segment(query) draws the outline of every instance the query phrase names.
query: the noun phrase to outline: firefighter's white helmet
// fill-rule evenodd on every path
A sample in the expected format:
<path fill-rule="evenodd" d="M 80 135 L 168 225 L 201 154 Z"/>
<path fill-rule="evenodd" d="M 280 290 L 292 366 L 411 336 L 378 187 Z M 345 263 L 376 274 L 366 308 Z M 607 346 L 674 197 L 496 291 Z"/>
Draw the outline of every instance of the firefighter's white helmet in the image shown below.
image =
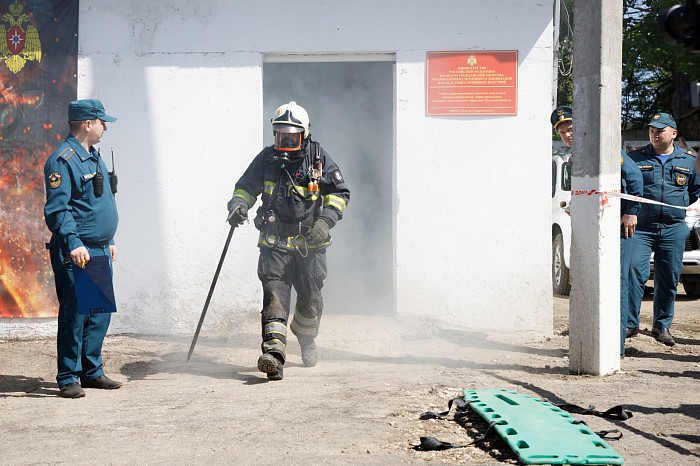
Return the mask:
<path fill-rule="evenodd" d="M 303 139 L 310 137 L 310 122 L 308 114 L 306 110 L 294 101 L 292 101 L 287 104 L 281 105 L 274 113 L 271 121 L 273 130 L 274 132 L 276 130 L 276 126 L 291 126 L 303 129 Z"/>

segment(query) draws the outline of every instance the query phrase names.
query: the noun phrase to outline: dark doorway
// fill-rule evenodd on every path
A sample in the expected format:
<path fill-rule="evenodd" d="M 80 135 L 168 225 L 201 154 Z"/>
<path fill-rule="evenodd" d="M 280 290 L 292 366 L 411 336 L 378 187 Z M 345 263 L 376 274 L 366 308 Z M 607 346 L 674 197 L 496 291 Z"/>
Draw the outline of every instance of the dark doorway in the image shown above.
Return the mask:
<path fill-rule="evenodd" d="M 324 313 L 353 313 L 383 315 L 394 314 L 394 274 L 393 153 L 394 63 L 386 61 L 371 62 L 264 63 L 263 71 L 263 90 L 265 145 L 272 145 L 270 119 L 277 106 L 293 100 L 306 109 L 310 117 L 312 138 L 320 143 L 339 166 L 351 190 L 351 198 L 343 220 L 331 231 L 333 243 L 328 250 L 328 276 L 324 289 Z"/>

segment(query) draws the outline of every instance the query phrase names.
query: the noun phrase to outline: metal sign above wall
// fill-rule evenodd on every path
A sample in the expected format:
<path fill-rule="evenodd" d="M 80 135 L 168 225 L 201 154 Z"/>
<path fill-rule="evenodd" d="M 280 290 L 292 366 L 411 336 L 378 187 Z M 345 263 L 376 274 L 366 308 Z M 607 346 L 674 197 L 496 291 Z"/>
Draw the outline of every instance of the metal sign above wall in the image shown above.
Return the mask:
<path fill-rule="evenodd" d="M 518 58 L 518 51 L 462 51 L 440 52 L 427 52 L 426 63 L 426 115 L 517 115 L 518 82 L 517 76 Z"/>

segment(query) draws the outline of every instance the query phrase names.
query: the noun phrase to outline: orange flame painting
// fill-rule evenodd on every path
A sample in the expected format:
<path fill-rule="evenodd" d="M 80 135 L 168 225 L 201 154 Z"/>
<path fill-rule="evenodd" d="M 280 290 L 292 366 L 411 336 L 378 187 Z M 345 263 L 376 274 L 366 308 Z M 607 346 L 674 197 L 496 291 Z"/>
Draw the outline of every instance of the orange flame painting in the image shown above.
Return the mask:
<path fill-rule="evenodd" d="M 42 216 L 45 197 L 43 166 L 47 158 L 67 135 L 67 104 L 76 98 L 78 10 L 78 0 L 43 2 L 12 1 L 0 1 L 0 28 L 14 33 L 0 35 L 0 133 L 0 318 L 37 317 L 56 317 L 58 308 L 49 256 L 45 245 L 51 237 Z M 41 49 L 34 45 L 32 59 L 27 59 L 28 49 L 22 47 L 22 41 L 28 36 L 41 43 Z M 23 57 L 23 64 L 19 68 L 20 59 L 13 56 Z"/>

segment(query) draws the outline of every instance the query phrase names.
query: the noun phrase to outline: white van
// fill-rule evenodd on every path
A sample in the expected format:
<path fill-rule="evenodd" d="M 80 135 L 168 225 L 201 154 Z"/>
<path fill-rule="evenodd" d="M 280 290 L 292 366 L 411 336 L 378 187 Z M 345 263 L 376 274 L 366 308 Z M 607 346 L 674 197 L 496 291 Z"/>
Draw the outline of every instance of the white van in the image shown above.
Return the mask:
<path fill-rule="evenodd" d="M 568 295 L 571 288 L 569 273 L 571 236 L 571 222 L 569 214 L 563 207 L 569 204 L 571 200 L 571 179 L 570 148 L 564 146 L 553 149 L 552 160 L 552 276 L 553 290 L 555 294 Z"/>

